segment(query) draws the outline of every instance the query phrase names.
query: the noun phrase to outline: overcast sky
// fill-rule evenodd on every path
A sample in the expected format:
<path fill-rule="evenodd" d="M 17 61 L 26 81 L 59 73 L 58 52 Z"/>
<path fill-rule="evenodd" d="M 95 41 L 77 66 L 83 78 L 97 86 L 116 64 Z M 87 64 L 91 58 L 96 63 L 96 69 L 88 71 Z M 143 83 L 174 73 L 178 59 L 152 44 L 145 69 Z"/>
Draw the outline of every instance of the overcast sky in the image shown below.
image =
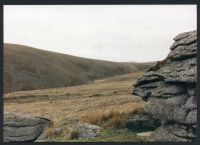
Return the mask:
<path fill-rule="evenodd" d="M 7 43 L 23 44 L 41 49 L 63 53 L 82 57 L 107 60 L 120 62 L 129 61 L 143 62 L 161 60 L 165 58 L 169 52 L 169 48 L 173 41 L 173 37 L 182 32 L 195 30 L 197 17 L 196 10 L 196 5 L 97 5 L 82 5 L 77 6 L 73 5 L 41 6 L 27 6 L 29 5 L 19 6 L 4 6 L 4 42 Z"/>

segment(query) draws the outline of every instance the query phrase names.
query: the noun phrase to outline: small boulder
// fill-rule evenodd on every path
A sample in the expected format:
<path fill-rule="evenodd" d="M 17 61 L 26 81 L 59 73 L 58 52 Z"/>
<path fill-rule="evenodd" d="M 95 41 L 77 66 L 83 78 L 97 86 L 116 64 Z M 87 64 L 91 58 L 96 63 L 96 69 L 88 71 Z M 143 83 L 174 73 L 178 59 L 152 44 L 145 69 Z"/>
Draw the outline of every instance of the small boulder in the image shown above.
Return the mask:
<path fill-rule="evenodd" d="M 79 137 L 85 138 L 89 138 L 97 136 L 97 134 L 98 134 L 101 129 L 102 131 L 102 128 L 98 126 L 87 123 L 83 123 L 85 124 L 81 124 L 79 130 Z"/>
<path fill-rule="evenodd" d="M 82 123 L 84 124 L 80 124 L 75 126 L 71 128 L 70 129 L 69 138 L 73 139 L 74 138 L 91 138 L 96 137 L 102 128 L 98 126 L 88 123 Z"/>

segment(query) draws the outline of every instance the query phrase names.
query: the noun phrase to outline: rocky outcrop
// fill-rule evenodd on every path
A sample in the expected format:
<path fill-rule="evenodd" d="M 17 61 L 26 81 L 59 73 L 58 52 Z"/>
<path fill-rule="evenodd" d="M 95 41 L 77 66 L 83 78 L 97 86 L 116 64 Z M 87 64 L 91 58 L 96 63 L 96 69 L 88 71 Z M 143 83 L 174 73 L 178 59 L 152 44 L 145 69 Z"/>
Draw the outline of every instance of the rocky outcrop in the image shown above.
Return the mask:
<path fill-rule="evenodd" d="M 45 128 L 51 124 L 51 121 L 45 118 L 28 116 L 23 116 L 15 114 L 9 113 L 4 113 L 4 142 L 34 142 L 43 132 Z"/>
<path fill-rule="evenodd" d="M 148 101 L 144 111 L 154 116 L 153 117 L 161 119 L 162 126 L 157 129 L 157 132 L 154 139 L 157 141 L 187 141 L 191 142 L 196 140 L 197 110 L 196 93 L 197 71 L 197 62 L 196 58 L 197 50 L 197 31 L 190 31 L 192 32 L 181 33 L 173 39 L 175 40 L 174 44 L 170 47 L 171 51 L 168 56 L 164 61 L 156 63 L 157 65 L 144 74 L 143 77 L 138 80 L 132 93 L 135 95 L 141 96 L 143 100 Z"/>

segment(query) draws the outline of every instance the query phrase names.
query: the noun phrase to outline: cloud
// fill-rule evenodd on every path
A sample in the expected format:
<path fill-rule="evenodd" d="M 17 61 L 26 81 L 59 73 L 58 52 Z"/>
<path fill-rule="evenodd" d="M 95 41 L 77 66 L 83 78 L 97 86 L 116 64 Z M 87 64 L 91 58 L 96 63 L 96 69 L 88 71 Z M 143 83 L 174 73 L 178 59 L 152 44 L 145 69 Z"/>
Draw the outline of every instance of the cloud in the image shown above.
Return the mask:
<path fill-rule="evenodd" d="M 179 33 L 196 29 L 196 22 L 197 18 L 196 13 L 196 5 L 81 5 L 60 5 L 56 6 L 16 5 L 6 5 L 4 8 L 4 42 L 9 43 L 14 43 L 26 45 L 46 50 L 69 54 L 89 58 L 110 60 L 111 61 L 135 61 L 142 62 L 159 60 L 164 59 L 169 51 L 169 47 L 173 42 L 173 37 Z"/>

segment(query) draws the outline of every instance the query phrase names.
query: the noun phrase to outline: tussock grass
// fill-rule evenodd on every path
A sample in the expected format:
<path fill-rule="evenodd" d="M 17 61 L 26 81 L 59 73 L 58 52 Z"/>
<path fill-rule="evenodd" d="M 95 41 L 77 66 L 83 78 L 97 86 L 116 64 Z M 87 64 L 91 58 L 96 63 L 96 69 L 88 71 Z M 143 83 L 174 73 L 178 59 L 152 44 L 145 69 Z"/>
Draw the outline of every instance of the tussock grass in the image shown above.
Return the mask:
<path fill-rule="evenodd" d="M 47 136 L 48 139 L 52 139 L 52 138 L 54 135 L 53 130 L 55 129 L 51 128 L 47 128 L 46 132 Z"/>
<path fill-rule="evenodd" d="M 118 129 L 126 127 L 125 126 L 125 122 L 126 124 L 127 119 L 139 111 L 143 110 L 143 107 L 145 107 L 141 105 L 140 107 L 136 108 L 133 111 L 133 107 L 132 109 L 131 107 L 129 111 L 125 111 L 121 112 L 117 110 L 106 110 L 99 112 L 93 112 L 89 113 L 81 118 L 81 122 L 87 122 L 93 124 L 99 125 L 100 126 L 104 126 L 108 128 L 114 128 Z"/>
<path fill-rule="evenodd" d="M 122 134 L 116 138 L 116 134 L 111 132 L 112 130 L 123 128 L 125 122 L 127 118 L 139 110 L 144 108 L 144 103 L 140 97 L 131 95 L 132 89 L 132 85 L 136 79 L 142 75 L 142 72 L 138 73 L 133 73 L 100 80 L 91 84 L 70 87 L 62 88 L 51 89 L 37 90 L 26 91 L 11 93 L 4 95 L 4 104 L 4 111 L 17 113 L 26 114 L 37 116 L 42 116 L 48 118 L 54 122 L 53 126 L 47 130 L 47 135 L 50 140 L 61 141 L 66 141 L 71 139 L 76 141 L 76 130 L 71 130 L 70 132 L 70 127 L 77 124 L 80 121 L 98 125 L 111 131 L 109 133 L 114 135 L 109 139 L 110 134 L 102 135 L 102 140 L 106 140 L 110 141 L 119 140 L 126 138 L 127 134 Z M 126 140 L 135 140 L 131 139 L 132 133 Z M 61 132 L 57 131 L 57 128 L 61 128 L 63 131 Z"/>
<path fill-rule="evenodd" d="M 86 116 L 82 117 L 81 121 L 83 122 L 87 122 L 93 124 L 101 124 L 101 123 L 106 121 L 109 120 L 109 119 L 115 117 L 113 116 L 118 116 L 119 114 L 119 112 L 117 111 L 112 110 L 110 111 L 94 112 L 88 113 Z"/>
<path fill-rule="evenodd" d="M 46 117 L 52 120 L 56 126 L 62 122 L 67 122 L 68 125 L 71 122 L 77 122 L 81 118 L 86 115 L 93 114 L 90 120 L 98 120 L 93 118 L 100 118 L 97 116 L 103 116 L 105 120 L 113 115 L 117 112 L 127 112 L 131 110 L 135 110 L 144 107 L 144 103 L 140 97 L 135 96 L 131 95 L 132 89 L 132 85 L 135 79 L 143 74 L 142 72 L 138 73 L 139 72 L 125 75 L 122 75 L 106 79 L 102 81 L 93 83 L 92 84 L 76 86 L 63 88 L 51 89 L 38 90 L 26 91 L 11 93 L 4 95 L 4 111 L 10 112 L 40 116 Z M 100 115 L 104 113 L 109 115 Z M 95 94 L 100 94 L 97 96 L 93 95 Z"/>
<path fill-rule="evenodd" d="M 77 139 L 79 135 L 79 132 L 77 128 L 70 128 L 68 134 L 67 135 L 67 139 Z"/>

